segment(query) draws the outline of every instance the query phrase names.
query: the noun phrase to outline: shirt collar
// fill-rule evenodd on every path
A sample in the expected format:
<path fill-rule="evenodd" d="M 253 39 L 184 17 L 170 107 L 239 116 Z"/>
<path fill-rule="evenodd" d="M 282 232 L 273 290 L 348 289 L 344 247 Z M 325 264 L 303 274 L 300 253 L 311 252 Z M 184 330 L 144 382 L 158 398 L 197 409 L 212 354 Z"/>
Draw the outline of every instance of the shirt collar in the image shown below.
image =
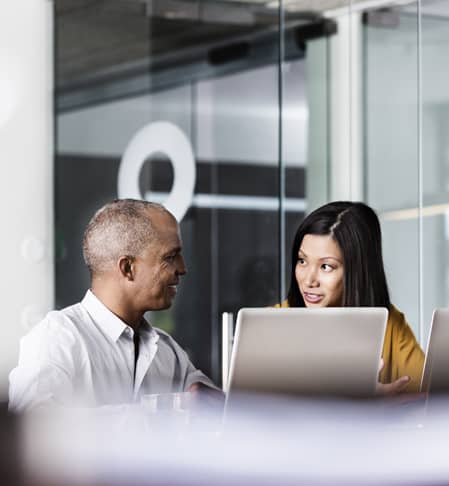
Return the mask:
<path fill-rule="evenodd" d="M 145 318 L 142 318 L 142 320 L 141 324 L 139 328 L 139 333 L 145 343 L 148 343 L 149 345 L 154 344 L 159 340 L 159 335 L 151 325 Z"/>
<path fill-rule="evenodd" d="M 81 303 L 94 321 L 109 338 L 115 342 L 116 342 L 127 328 L 133 330 L 112 312 L 95 296 L 91 290 L 88 290 L 85 295 Z M 157 340 L 158 335 L 147 321 L 143 319 L 142 327 L 152 340 L 158 341 Z"/>

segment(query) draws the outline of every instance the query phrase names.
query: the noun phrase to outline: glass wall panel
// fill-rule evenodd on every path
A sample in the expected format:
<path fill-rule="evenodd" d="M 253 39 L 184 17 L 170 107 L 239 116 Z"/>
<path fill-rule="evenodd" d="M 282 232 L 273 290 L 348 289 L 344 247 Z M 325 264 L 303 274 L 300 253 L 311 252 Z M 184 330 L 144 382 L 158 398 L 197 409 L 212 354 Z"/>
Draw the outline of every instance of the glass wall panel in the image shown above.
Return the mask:
<path fill-rule="evenodd" d="M 449 307 L 449 233 L 448 229 L 449 193 L 449 141 L 448 137 L 449 105 L 449 71 L 447 67 L 447 50 L 449 46 L 449 3 L 444 1 L 422 0 L 421 5 L 422 16 L 421 20 L 422 34 L 421 42 L 422 60 L 422 154 L 423 182 L 422 186 L 423 214 L 423 292 L 424 318 L 424 343 L 426 343 L 433 309 L 440 307 Z"/>
<path fill-rule="evenodd" d="M 363 19 L 364 146 L 364 183 L 365 201 L 377 210 L 382 224 L 385 263 L 392 301 L 406 316 L 417 337 L 422 339 L 422 305 L 420 288 L 421 270 L 421 248 L 420 243 L 421 225 L 418 208 L 420 199 L 419 115 L 418 2 L 410 2 L 405 5 L 394 5 L 400 2 L 392 2 L 381 9 L 371 9 L 364 12 Z"/>
<path fill-rule="evenodd" d="M 349 2 L 334 1 L 318 2 L 307 2 L 300 0 L 282 1 L 281 62 L 281 78 L 280 93 L 281 113 L 279 131 L 281 138 L 280 179 L 281 207 L 281 270 L 284 269 L 280 285 L 283 298 L 285 298 L 290 284 L 292 261 L 291 249 L 295 231 L 307 212 L 330 200 L 332 192 L 332 138 L 333 114 L 338 112 L 337 102 L 341 97 L 335 93 L 343 85 L 347 97 L 348 83 L 347 65 L 332 64 L 332 52 L 343 46 L 344 53 L 340 51 L 341 58 L 347 59 L 349 44 L 347 36 L 341 31 L 337 17 L 341 15 L 347 17 Z M 293 49 L 301 52 L 301 61 L 292 59 Z M 346 113 L 341 117 L 347 122 Z M 345 139 L 343 143 L 348 144 L 350 139 Z"/>
<path fill-rule="evenodd" d="M 196 85 L 196 147 L 198 174 L 203 171 L 208 174 L 207 187 L 197 192 L 198 204 L 194 211 L 200 217 L 204 219 L 204 241 L 197 240 L 195 257 L 191 259 L 198 268 L 198 277 L 207 280 L 210 291 L 201 293 L 204 316 L 213 326 L 212 343 L 213 363 L 217 363 L 214 372 L 218 373 L 219 351 L 221 343 L 219 330 L 220 317 L 223 312 L 237 313 L 239 307 L 270 305 L 278 300 L 279 243 L 278 186 L 278 138 L 277 129 L 279 112 L 277 94 L 278 73 L 277 64 L 270 63 L 266 66 L 249 69 L 217 78 L 201 81 Z M 202 248 L 205 244 L 209 247 L 210 255 L 206 261 Z M 205 295 L 210 295 L 207 302 L 203 301 Z"/>
<path fill-rule="evenodd" d="M 268 306 L 285 298 L 290 276 L 290 248 L 295 230 L 305 213 L 332 199 L 366 200 L 380 215 L 384 238 L 384 255 L 392 300 L 406 315 L 417 336 L 424 342 L 432 307 L 446 305 L 449 281 L 446 262 L 448 153 L 445 134 L 449 98 L 444 59 L 448 38 L 446 3 L 431 0 L 366 2 L 354 0 L 214 1 L 181 0 L 121 2 L 56 0 L 57 155 L 56 160 L 56 301 L 59 308 L 81 299 L 89 280 L 80 255 L 82 231 L 93 211 L 106 201 L 124 195 L 118 189 L 118 176 L 127 147 L 140 130 L 162 121 L 181 130 L 194 152 L 194 190 L 181 222 L 188 272 L 173 309 L 149 316 L 153 323 L 171 332 L 188 351 L 195 363 L 220 382 L 221 314 L 225 311 L 236 313 L 241 306 Z M 137 179 L 140 197 L 165 202 L 177 175 L 163 145 L 143 159 Z M 418 20 L 422 20 L 422 46 L 419 42 Z M 424 16 L 417 18 L 420 3 Z"/>
<path fill-rule="evenodd" d="M 270 305 L 280 300 L 279 173 L 279 9 L 256 2 L 199 1 L 125 2 L 118 0 L 79 2 L 56 0 L 57 60 L 57 154 L 55 164 L 56 248 L 56 301 L 59 308 L 81 299 L 90 282 L 81 257 L 82 232 L 93 212 L 105 202 L 118 197 L 135 196 L 118 191 L 118 177 L 127 148 L 139 131 L 161 121 L 182 130 L 194 153 L 194 190 L 181 224 L 186 262 L 189 268 L 173 308 L 164 312 L 151 313 L 150 321 L 171 333 L 189 353 L 194 363 L 220 383 L 221 315 L 223 311 L 236 312 L 240 307 Z M 167 154 L 171 142 L 169 138 L 143 159 L 138 177 L 139 197 L 164 203 L 177 175 Z M 288 189 L 293 198 L 303 199 L 304 102 L 304 93 L 301 85 L 288 99 L 296 105 L 290 115 L 289 136 L 301 141 L 286 152 L 288 159 L 294 161 L 288 175 L 299 183 Z M 291 72 L 302 76 L 302 49 L 290 49 Z M 301 129 L 298 137 L 296 121 Z"/>

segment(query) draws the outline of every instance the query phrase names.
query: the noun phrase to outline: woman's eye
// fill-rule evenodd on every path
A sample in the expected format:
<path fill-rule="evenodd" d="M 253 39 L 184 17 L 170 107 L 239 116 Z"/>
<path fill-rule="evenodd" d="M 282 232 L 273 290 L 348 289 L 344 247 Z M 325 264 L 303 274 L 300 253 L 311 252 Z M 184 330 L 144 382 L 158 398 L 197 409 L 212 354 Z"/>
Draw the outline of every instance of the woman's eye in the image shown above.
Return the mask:
<path fill-rule="evenodd" d="M 305 264 L 305 260 L 302 258 L 298 258 L 298 264 L 303 265 Z"/>
<path fill-rule="evenodd" d="M 328 272 L 333 270 L 333 267 L 331 265 L 327 264 L 323 264 L 321 268 L 325 271 Z"/>

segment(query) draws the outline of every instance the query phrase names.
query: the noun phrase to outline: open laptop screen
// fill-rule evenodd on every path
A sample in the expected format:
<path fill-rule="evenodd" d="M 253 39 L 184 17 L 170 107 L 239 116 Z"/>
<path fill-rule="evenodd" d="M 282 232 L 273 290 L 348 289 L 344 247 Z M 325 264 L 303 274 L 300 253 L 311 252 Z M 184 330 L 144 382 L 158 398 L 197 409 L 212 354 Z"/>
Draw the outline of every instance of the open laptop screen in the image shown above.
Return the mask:
<path fill-rule="evenodd" d="M 421 391 L 432 393 L 449 393 L 449 309 L 436 309 L 433 314 L 426 355 L 423 376 L 421 384 Z"/>
<path fill-rule="evenodd" d="M 323 308 L 317 309 L 295 308 L 278 309 L 268 308 L 244 308 L 239 311 L 230 369 L 228 399 L 237 391 L 273 393 L 367 397 L 375 394 L 378 373 L 388 313 L 385 308 Z"/>

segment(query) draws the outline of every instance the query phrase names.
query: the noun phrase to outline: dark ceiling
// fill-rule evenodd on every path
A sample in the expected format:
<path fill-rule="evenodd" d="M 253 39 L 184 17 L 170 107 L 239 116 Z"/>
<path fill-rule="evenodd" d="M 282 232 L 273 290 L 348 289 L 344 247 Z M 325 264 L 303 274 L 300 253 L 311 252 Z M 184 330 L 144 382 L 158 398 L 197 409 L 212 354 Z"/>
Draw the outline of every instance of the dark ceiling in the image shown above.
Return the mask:
<path fill-rule="evenodd" d="M 183 54 L 194 49 L 207 50 L 208 46 L 222 43 L 242 35 L 248 35 L 277 24 L 277 17 L 270 11 L 266 11 L 256 6 L 229 4 L 222 5 L 218 2 L 204 1 L 168 0 L 148 2 L 141 0 L 55 0 L 56 49 L 56 80 L 58 89 L 63 89 L 87 80 L 101 76 L 109 77 L 143 65 L 150 66 L 159 60 L 167 58 L 182 60 Z"/>

